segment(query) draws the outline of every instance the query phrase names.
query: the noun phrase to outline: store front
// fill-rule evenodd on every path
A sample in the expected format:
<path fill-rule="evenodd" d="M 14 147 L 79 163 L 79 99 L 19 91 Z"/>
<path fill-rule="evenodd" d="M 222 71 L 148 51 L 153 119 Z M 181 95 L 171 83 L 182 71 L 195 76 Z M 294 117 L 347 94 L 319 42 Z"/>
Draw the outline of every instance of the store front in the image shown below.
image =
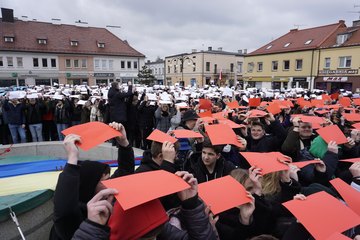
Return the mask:
<path fill-rule="evenodd" d="M 94 73 L 95 83 L 97 85 L 108 85 L 112 82 L 115 81 L 115 74 L 113 73 Z"/>
<path fill-rule="evenodd" d="M 309 89 L 309 82 L 308 82 L 306 77 L 294 77 L 292 80 L 291 84 L 291 88 L 298 88 Z"/>
<path fill-rule="evenodd" d="M 330 76 L 323 77 L 325 76 L 320 76 L 316 78 L 315 79 L 315 88 L 318 89 L 325 90 L 331 93 L 339 91 L 341 89 L 343 89 L 347 91 L 356 92 L 360 92 L 360 76 Z"/>

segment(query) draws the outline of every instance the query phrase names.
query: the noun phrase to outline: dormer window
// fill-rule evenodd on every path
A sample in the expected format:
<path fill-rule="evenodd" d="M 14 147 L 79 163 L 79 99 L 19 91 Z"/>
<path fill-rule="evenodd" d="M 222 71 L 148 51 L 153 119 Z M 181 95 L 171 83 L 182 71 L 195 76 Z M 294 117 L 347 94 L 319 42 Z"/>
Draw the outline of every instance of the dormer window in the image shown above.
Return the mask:
<path fill-rule="evenodd" d="M 304 43 L 304 45 L 308 45 L 314 40 L 310 39 L 308 40 Z"/>
<path fill-rule="evenodd" d="M 270 45 L 266 47 L 266 50 L 268 50 L 273 46 L 271 45 Z"/>
<path fill-rule="evenodd" d="M 286 48 L 292 43 L 286 43 L 284 46 L 284 48 Z"/>
<path fill-rule="evenodd" d="M 97 44 L 99 48 L 105 48 L 105 43 L 102 42 L 98 42 Z"/>
<path fill-rule="evenodd" d="M 37 40 L 39 45 L 46 45 L 47 43 L 47 39 L 42 38 L 38 38 Z"/>
<path fill-rule="evenodd" d="M 71 46 L 78 46 L 79 42 L 75 40 L 71 40 L 70 43 Z"/>
<path fill-rule="evenodd" d="M 340 34 L 338 35 L 337 36 L 337 45 L 340 45 L 346 42 L 349 36 L 349 34 Z"/>
<path fill-rule="evenodd" d="M 14 37 L 12 36 L 5 36 L 4 39 L 5 42 L 12 43 L 14 42 Z"/>

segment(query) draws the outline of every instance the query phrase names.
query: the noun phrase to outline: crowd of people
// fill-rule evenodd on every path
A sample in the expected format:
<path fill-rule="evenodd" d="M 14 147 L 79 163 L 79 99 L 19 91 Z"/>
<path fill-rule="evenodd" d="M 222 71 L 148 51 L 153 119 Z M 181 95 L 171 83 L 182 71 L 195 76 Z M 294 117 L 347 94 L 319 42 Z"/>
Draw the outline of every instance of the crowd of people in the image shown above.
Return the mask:
<path fill-rule="evenodd" d="M 210 97 L 205 94 L 198 96 L 210 100 L 210 107 L 204 107 L 198 99 L 189 95 L 179 97 L 182 93 L 168 91 L 166 95 L 146 92 L 138 92 L 130 83 L 126 90 L 115 81 L 108 90 L 107 96 L 84 94 L 81 99 L 72 96 L 77 92 L 56 98 L 44 97 L 19 100 L 8 95 L 2 101 L 1 131 L 3 144 L 14 142 L 63 140 L 68 156 L 68 162 L 59 177 L 54 198 L 54 225 L 49 239 L 238 239 L 282 239 L 286 240 L 312 239 L 311 235 L 281 203 L 294 199 L 303 199 L 312 194 L 322 191 L 340 199 L 339 195 L 329 181 L 338 177 L 360 192 L 360 162 L 351 163 L 338 160 L 359 157 L 360 143 L 360 131 L 353 126 L 354 122 L 346 116 L 349 112 L 357 115 L 360 107 L 351 98 L 348 106 L 344 106 L 341 94 L 315 96 L 314 101 L 306 101 L 303 97 L 284 99 L 261 99 L 261 103 L 254 106 L 242 94 Z M 121 212 L 119 204 L 114 202 L 115 189 L 105 189 L 102 180 L 161 169 L 176 174 L 189 184 L 192 188 L 159 199 L 170 220 L 153 225 L 140 235 L 128 229 L 121 231 Z M 102 121 L 122 133 L 112 143 L 118 147 L 118 168 L 111 176 L 108 164 L 91 161 L 79 161 L 76 142 L 81 142 L 81 138 L 73 133 L 65 137 L 60 133 L 65 128 L 90 121 Z M 214 216 L 198 195 L 197 185 L 229 175 L 242 184 L 248 192 L 251 202 L 231 209 Z M 250 165 L 240 152 L 280 152 L 288 158 L 289 169 L 263 174 L 261 168 Z M 215 145 L 206 131 L 206 125 L 220 124 L 223 119 L 230 120 L 238 126 L 233 129 L 240 147 L 229 144 Z M 172 136 L 173 130 L 185 129 L 200 133 L 202 137 L 195 138 L 180 138 L 176 143 L 153 141 L 147 139 L 155 128 Z M 334 140 L 327 143 L 313 129 L 336 124 L 347 138 L 347 143 L 337 144 Z M 139 167 L 135 169 L 133 146 L 145 150 Z M 319 163 L 300 168 L 290 163 L 319 158 Z M 359 239 L 360 230 L 358 226 L 342 233 L 353 239 Z M 274 114 L 266 110 L 271 102 L 276 102 L 282 110 Z M 323 120 L 321 124 L 304 120 L 301 116 L 317 116 Z M 7 139 L 6 128 L 10 131 L 12 139 Z M 204 112 L 210 113 L 214 117 L 204 117 Z M 238 107 L 228 107 L 236 101 Z M 31 134 L 26 135 L 24 129 L 28 129 Z M 251 115 L 258 110 L 258 116 Z"/>

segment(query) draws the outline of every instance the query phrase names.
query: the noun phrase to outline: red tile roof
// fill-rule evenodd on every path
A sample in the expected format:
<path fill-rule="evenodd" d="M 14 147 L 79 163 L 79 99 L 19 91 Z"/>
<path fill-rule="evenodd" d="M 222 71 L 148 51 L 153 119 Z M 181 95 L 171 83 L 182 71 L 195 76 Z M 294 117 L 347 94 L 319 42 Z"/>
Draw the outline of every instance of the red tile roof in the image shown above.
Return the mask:
<path fill-rule="evenodd" d="M 342 27 L 340 28 L 325 41 L 321 46 L 321 48 L 341 47 L 354 46 L 359 46 L 360 44 L 360 26 L 356 27 Z M 350 38 L 342 44 L 341 45 L 337 45 L 337 37 L 339 34 L 343 34 L 345 33 L 349 33 L 351 34 Z"/>
<path fill-rule="evenodd" d="M 301 30 L 293 29 L 288 33 L 271 42 L 256 50 L 248 54 L 248 56 L 287 52 L 316 49 L 321 46 L 321 44 L 329 38 L 335 32 L 342 27 L 346 27 L 344 21 L 340 21 L 338 23 L 322 26 L 306 29 Z M 305 44 L 308 40 L 312 40 L 309 44 Z M 285 46 L 289 43 L 290 43 L 286 48 Z M 267 47 L 272 46 L 269 48 Z"/>
<path fill-rule="evenodd" d="M 3 22 L 0 18 L 0 51 L 19 51 L 73 54 L 84 54 L 107 55 L 124 56 L 141 57 L 145 57 L 144 55 L 133 48 L 128 44 L 104 28 L 88 27 L 80 27 L 73 25 L 67 25 L 63 24 L 59 25 L 50 23 L 43 22 L 25 21 L 17 20 L 13 23 Z M 14 36 L 15 39 L 14 43 L 7 43 L 3 40 L 5 36 Z M 47 45 L 39 45 L 37 39 L 47 39 Z M 79 42 L 78 46 L 70 46 L 70 40 L 75 40 Z M 99 48 L 97 44 L 98 42 L 105 43 L 105 48 Z"/>

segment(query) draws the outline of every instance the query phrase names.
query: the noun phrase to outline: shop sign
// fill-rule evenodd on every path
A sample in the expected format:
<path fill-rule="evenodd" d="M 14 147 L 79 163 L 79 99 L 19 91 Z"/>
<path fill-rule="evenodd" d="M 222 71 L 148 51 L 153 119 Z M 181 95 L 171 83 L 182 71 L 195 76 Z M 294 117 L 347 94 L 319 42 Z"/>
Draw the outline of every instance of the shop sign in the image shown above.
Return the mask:
<path fill-rule="evenodd" d="M 113 73 L 94 73 L 94 77 L 99 77 L 108 78 L 113 77 L 116 75 Z"/>
<path fill-rule="evenodd" d="M 306 81 L 306 78 L 293 78 L 293 81 Z"/>
<path fill-rule="evenodd" d="M 358 74 L 358 70 L 356 69 L 339 69 L 337 70 L 319 70 L 319 74 L 325 74 L 323 75 L 334 74 Z"/>
<path fill-rule="evenodd" d="M 346 82 L 348 79 L 348 77 L 323 77 L 323 80 L 327 82 Z"/>

